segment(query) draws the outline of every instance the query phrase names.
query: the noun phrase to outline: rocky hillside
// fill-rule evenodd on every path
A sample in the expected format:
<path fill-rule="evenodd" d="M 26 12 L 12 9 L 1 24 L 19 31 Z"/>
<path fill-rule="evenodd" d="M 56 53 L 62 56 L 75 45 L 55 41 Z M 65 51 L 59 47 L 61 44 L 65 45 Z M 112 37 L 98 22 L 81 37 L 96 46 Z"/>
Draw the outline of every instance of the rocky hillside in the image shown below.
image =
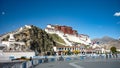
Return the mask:
<path fill-rule="evenodd" d="M 115 47 L 120 49 L 120 40 L 115 39 L 107 36 L 106 36 L 102 38 L 97 38 L 92 40 L 92 42 L 97 41 L 95 42 L 99 42 L 100 45 L 106 47 L 108 49 L 110 49 L 110 47 L 115 46 Z"/>
<path fill-rule="evenodd" d="M 62 40 L 63 43 L 63 40 L 61 39 L 58 36 L 56 37 L 56 34 L 55 37 L 54 37 L 54 35 L 51 35 L 45 32 L 45 31 L 37 27 L 32 25 L 30 27 L 23 27 L 17 30 L 18 30 L 13 32 L 16 41 L 22 41 L 25 42 L 27 48 L 28 48 L 34 51 L 36 51 L 40 53 L 42 52 L 50 51 L 51 52 L 53 51 L 53 46 L 56 46 L 56 42 L 54 41 L 53 36 L 54 38 L 56 37 L 56 39 L 59 38 L 60 41 Z M 5 36 L 4 34 L 4 38 L 2 39 L 2 41 L 8 41 L 8 38 L 9 38 L 9 34 Z"/>
<path fill-rule="evenodd" d="M 52 36 L 53 40 L 60 43 L 65 44 L 66 44 L 64 40 L 56 34 L 50 34 L 48 35 Z"/>

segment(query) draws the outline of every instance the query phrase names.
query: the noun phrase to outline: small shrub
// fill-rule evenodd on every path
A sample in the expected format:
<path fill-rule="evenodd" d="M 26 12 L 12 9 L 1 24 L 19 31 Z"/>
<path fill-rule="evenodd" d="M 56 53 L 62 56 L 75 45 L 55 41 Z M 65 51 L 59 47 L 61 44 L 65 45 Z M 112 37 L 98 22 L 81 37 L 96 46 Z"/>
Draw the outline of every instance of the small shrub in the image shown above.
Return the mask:
<path fill-rule="evenodd" d="M 22 56 L 21 59 L 26 59 L 26 57 Z"/>

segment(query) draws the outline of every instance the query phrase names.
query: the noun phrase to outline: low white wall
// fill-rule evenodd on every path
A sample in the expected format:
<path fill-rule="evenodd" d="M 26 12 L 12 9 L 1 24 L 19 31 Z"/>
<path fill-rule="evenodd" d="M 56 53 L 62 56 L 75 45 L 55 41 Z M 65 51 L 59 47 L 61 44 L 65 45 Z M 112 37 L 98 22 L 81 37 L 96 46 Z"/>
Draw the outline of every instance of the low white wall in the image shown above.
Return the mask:
<path fill-rule="evenodd" d="M 3 52 L 3 56 L 9 56 L 7 57 L 14 56 L 16 58 L 21 58 L 19 57 L 24 56 L 28 58 L 35 56 L 35 52 Z"/>

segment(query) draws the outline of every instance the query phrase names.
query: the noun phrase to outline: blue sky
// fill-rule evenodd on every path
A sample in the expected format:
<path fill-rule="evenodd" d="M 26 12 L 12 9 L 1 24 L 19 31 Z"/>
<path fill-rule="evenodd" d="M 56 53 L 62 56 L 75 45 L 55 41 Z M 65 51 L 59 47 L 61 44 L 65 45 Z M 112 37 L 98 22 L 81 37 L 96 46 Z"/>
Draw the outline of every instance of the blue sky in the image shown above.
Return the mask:
<path fill-rule="evenodd" d="M 26 25 L 24 24 L 31 25 L 35 25 L 43 29 L 45 28 L 47 24 L 54 24 L 65 25 L 73 27 L 73 29 L 77 30 L 79 34 L 86 34 L 90 36 L 92 38 L 99 38 L 104 36 L 108 36 L 118 39 L 116 38 L 120 37 L 120 12 L 120 0 L 0 0 L 0 34 L 4 34 L 4 33 L 12 31 L 20 27 Z M 113 14 L 117 13 L 119 14 L 115 15 Z"/>

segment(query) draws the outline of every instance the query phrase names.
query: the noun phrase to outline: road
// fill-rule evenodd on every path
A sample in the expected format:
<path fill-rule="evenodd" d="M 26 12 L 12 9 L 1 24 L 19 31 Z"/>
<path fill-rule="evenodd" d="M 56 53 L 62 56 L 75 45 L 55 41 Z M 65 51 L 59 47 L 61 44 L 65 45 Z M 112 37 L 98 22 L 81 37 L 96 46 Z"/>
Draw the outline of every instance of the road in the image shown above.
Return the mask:
<path fill-rule="evenodd" d="M 38 65 L 34 68 L 120 68 L 120 59 L 87 59 L 83 60 L 78 60 L 64 61 L 58 61 L 54 62 L 44 63 Z"/>

